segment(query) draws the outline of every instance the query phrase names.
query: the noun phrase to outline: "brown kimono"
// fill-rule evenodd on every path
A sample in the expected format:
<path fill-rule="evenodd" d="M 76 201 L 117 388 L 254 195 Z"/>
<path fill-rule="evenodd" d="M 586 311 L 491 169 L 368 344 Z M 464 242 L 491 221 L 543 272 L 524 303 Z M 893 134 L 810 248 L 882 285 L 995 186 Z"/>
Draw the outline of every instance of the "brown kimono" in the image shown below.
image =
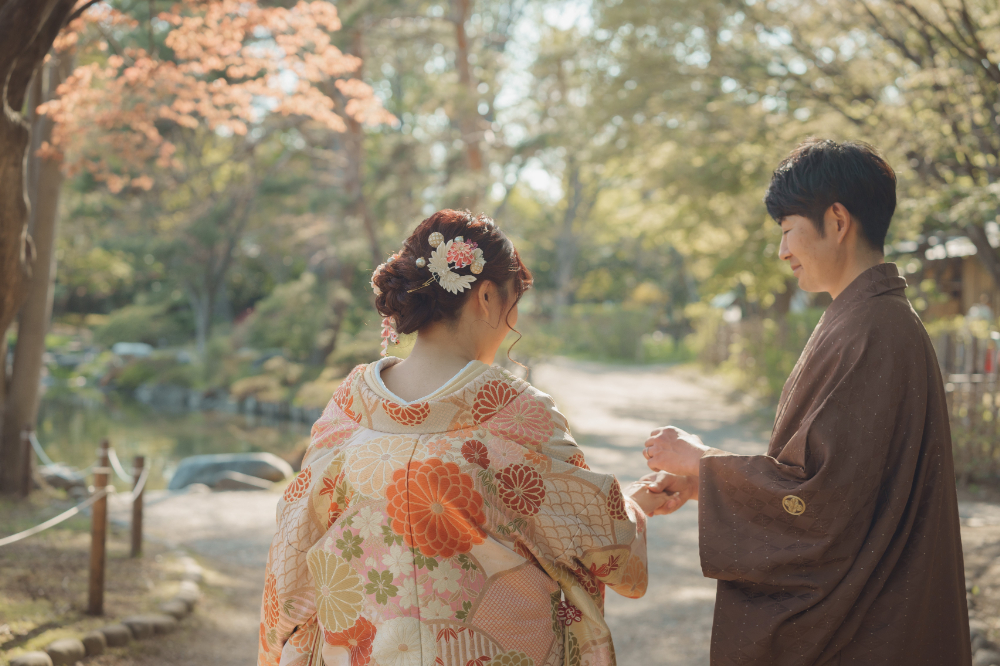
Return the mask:
<path fill-rule="evenodd" d="M 903 294 L 906 283 L 893 264 L 881 264 L 861 274 L 827 309 L 784 387 L 767 456 L 718 455 L 701 460 L 699 520 L 703 574 L 719 580 L 711 650 L 711 665 L 849 665 L 964 666 L 971 663 L 968 617 L 949 423 L 943 384 L 932 345 L 920 321 Z"/>

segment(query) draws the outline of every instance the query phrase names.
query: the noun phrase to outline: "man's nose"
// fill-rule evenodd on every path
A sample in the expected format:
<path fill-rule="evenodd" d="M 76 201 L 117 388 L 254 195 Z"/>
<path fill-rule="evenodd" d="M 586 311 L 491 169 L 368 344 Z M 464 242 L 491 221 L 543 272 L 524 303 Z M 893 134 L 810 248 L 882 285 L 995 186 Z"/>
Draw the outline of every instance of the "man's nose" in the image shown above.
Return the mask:
<path fill-rule="evenodd" d="M 783 235 L 779 247 L 779 259 L 785 261 L 789 260 L 792 256 L 789 250 L 785 235 Z"/>

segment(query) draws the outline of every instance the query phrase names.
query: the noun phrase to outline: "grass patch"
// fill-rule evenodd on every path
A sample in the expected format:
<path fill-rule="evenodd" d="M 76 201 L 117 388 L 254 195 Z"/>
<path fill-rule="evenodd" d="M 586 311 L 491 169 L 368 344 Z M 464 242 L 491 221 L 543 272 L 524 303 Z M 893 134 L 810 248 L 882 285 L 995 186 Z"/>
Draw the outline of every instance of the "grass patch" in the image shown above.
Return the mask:
<path fill-rule="evenodd" d="M 178 588 L 182 570 L 175 564 L 176 558 L 159 545 L 145 542 L 143 557 L 134 559 L 129 556 L 129 529 L 110 524 L 108 533 L 104 617 L 87 616 L 90 538 L 90 516 L 76 516 L 56 527 L 0 549 L 0 651 L 5 661 L 27 652 L 43 649 L 54 640 L 69 637 L 79 637 L 88 631 L 131 615 L 154 611 L 159 603 L 171 597 Z M 7 536 L 42 522 L 72 506 L 72 502 L 36 492 L 27 502 L 0 500 L 0 536 Z"/>

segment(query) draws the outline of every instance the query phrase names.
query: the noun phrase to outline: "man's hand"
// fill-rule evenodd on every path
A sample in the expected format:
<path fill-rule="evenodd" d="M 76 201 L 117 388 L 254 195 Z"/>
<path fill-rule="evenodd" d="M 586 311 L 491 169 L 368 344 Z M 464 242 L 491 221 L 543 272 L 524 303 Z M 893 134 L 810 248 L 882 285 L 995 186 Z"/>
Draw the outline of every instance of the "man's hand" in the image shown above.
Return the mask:
<path fill-rule="evenodd" d="M 698 500 L 698 484 L 696 479 L 678 476 L 664 472 L 655 472 L 644 476 L 638 481 L 628 486 L 623 490 L 624 494 L 636 501 L 647 515 L 666 515 L 674 512 L 680 508 L 690 499 Z"/>
<path fill-rule="evenodd" d="M 699 473 L 699 461 L 709 449 L 698 437 L 673 426 L 667 426 L 653 431 L 645 443 L 643 453 L 649 467 L 655 471 L 663 471 L 682 476 L 687 476 L 697 478 Z"/>
<path fill-rule="evenodd" d="M 664 472 L 653 472 L 640 478 L 639 483 L 645 483 L 653 492 L 661 492 L 677 496 L 684 503 L 690 500 L 698 501 L 699 495 L 699 482 L 697 477 L 681 476 Z"/>

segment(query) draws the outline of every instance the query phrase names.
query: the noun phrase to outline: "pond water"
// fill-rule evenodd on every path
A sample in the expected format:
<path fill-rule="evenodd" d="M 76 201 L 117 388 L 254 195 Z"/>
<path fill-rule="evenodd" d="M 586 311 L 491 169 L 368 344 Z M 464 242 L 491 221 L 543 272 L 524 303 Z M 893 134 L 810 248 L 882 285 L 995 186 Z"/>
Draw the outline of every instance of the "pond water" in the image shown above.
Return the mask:
<path fill-rule="evenodd" d="M 303 449 L 308 443 L 310 426 L 302 423 L 282 421 L 267 421 L 259 417 L 217 412 L 160 412 L 120 394 L 94 391 L 68 393 L 49 393 L 43 400 L 39 412 L 38 439 L 45 451 L 53 461 L 84 469 L 95 463 L 101 439 L 107 438 L 127 471 L 131 472 L 133 456 L 144 455 L 151 470 L 148 485 L 151 489 L 165 488 L 180 459 L 194 455 L 219 453 L 270 452 L 289 459 L 296 450 Z M 116 478 L 115 485 L 124 490 L 127 484 Z"/>

